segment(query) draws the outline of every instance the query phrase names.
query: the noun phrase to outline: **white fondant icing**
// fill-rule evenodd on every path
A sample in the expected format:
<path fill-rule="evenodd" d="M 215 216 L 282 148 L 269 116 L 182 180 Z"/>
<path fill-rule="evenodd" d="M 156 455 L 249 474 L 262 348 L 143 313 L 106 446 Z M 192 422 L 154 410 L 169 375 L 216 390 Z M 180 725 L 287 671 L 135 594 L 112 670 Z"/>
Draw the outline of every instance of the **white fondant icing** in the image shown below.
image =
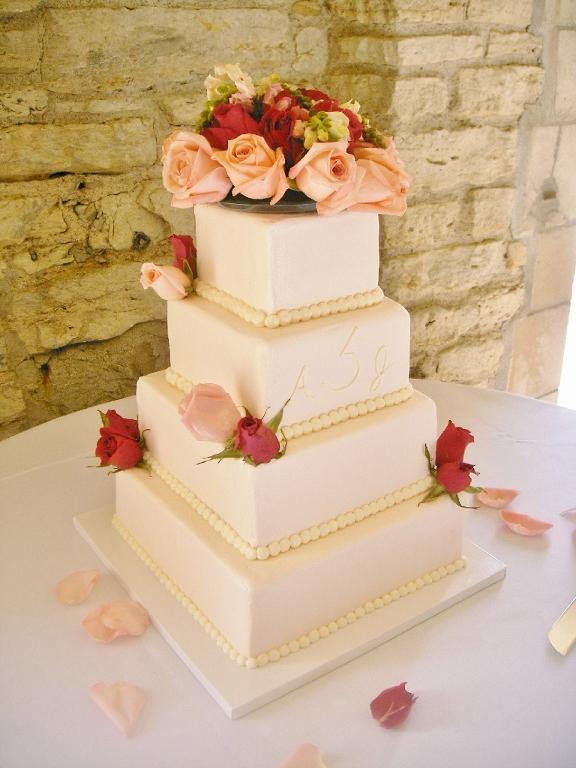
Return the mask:
<path fill-rule="evenodd" d="M 271 660 L 270 654 L 282 656 L 286 645 L 291 653 L 304 646 L 303 637 L 316 638 L 326 632 L 335 631 L 360 617 L 370 602 L 377 608 L 420 587 L 414 574 L 419 574 L 423 584 L 438 580 L 449 572 L 447 564 L 457 567 L 461 555 L 463 512 L 446 497 L 418 506 L 417 500 L 405 502 L 383 516 L 372 517 L 344 531 L 337 537 L 328 537 L 264 563 L 247 560 L 228 546 L 199 516 L 191 514 L 188 505 L 174 494 L 158 479 L 136 469 L 119 473 L 117 480 L 117 516 L 122 527 L 130 533 L 163 582 L 187 604 L 192 613 L 216 640 L 221 635 L 246 666 L 257 666 Z"/>
<path fill-rule="evenodd" d="M 163 371 L 140 378 L 138 383 L 137 398 L 140 429 L 146 431 L 146 440 L 150 453 L 182 483 L 190 488 L 246 541 L 255 547 L 277 541 L 281 543 L 295 532 L 311 528 L 313 538 L 317 532 L 313 529 L 329 519 L 363 506 L 426 477 L 428 470 L 424 454 L 424 442 L 432 451 L 436 433 L 436 410 L 433 402 L 417 391 L 404 403 L 367 414 L 361 419 L 351 419 L 329 429 L 311 433 L 289 443 L 285 457 L 254 468 L 238 459 L 198 464 L 204 458 L 221 450 L 221 444 L 197 441 L 181 422 L 178 411 L 181 394 L 167 383 Z"/>
<path fill-rule="evenodd" d="M 368 504 L 327 520 L 320 525 L 299 531 L 279 541 L 275 541 L 255 547 L 241 537 L 232 527 L 157 461 L 150 453 L 146 452 L 144 457 L 151 470 L 182 498 L 230 544 L 248 559 L 265 560 L 306 544 L 320 536 L 325 536 L 359 522 L 367 517 L 386 510 L 395 505 L 421 494 L 431 487 L 431 479 L 429 475 L 407 487 L 399 489 Z"/>
<path fill-rule="evenodd" d="M 409 316 L 405 309 L 390 299 L 385 299 L 376 306 L 336 317 L 325 317 L 314 322 L 285 327 L 272 331 L 265 328 L 248 327 L 241 320 L 195 295 L 190 299 L 168 303 L 168 328 L 171 367 L 192 382 L 214 382 L 223 387 L 238 404 L 248 407 L 252 413 L 274 412 L 291 396 L 285 412 L 285 424 L 291 424 L 356 403 L 379 398 L 409 385 Z"/>
<path fill-rule="evenodd" d="M 287 215 L 239 212 L 216 205 L 200 205 L 195 207 L 197 256 L 199 280 L 239 299 L 246 304 L 270 314 L 374 290 L 378 284 L 379 258 L 378 219 L 376 214 L 346 212 L 335 217 L 320 217 L 314 214 Z"/>
<path fill-rule="evenodd" d="M 292 440 L 314 431 L 325 429 L 353 418 L 357 418 L 385 407 L 390 407 L 406 401 L 412 396 L 414 391 L 412 385 L 408 383 L 406 387 L 389 393 L 382 397 L 373 398 L 324 413 L 319 414 L 312 419 L 282 426 L 282 432 L 287 439 Z M 169 367 L 165 372 L 167 382 L 184 393 L 189 393 L 194 385 L 187 379 Z"/>

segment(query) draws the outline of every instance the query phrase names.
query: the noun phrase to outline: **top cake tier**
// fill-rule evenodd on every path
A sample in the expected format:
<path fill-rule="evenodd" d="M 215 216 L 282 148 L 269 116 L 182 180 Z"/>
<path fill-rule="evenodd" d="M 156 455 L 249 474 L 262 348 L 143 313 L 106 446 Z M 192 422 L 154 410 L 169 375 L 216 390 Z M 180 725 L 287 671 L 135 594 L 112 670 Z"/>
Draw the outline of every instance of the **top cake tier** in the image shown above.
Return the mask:
<path fill-rule="evenodd" d="M 346 212 L 334 217 L 323 217 L 312 214 L 262 214 L 231 210 L 218 205 L 197 205 L 195 210 L 198 257 L 198 276 L 200 281 L 235 297 L 251 307 L 271 313 L 313 305 L 374 290 L 378 287 L 379 265 L 378 214 Z"/>

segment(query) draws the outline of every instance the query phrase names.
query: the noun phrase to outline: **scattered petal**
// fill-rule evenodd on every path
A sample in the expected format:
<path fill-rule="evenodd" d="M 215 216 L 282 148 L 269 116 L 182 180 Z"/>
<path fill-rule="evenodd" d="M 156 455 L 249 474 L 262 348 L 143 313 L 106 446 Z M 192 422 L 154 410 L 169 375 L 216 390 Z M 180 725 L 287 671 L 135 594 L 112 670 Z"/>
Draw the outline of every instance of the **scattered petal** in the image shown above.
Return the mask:
<path fill-rule="evenodd" d="M 535 536 L 543 534 L 544 532 L 553 527 L 553 524 L 533 518 L 529 516 L 508 510 L 502 510 L 500 514 L 503 520 L 510 529 L 515 533 L 526 536 Z"/>
<path fill-rule="evenodd" d="M 389 728 L 397 726 L 404 722 L 408 716 L 412 706 L 417 698 L 411 693 L 406 690 L 406 682 L 384 690 L 371 702 L 370 707 L 372 715 L 379 722 L 382 727 Z"/>
<path fill-rule="evenodd" d="M 322 759 L 319 748 L 310 743 L 306 743 L 299 746 L 293 754 L 282 764 L 280 768 L 327 768 Z"/>
<path fill-rule="evenodd" d="M 100 605 L 84 619 L 83 625 L 88 633 L 96 640 L 100 642 L 109 642 L 122 635 L 140 636 L 146 630 L 149 624 L 149 616 L 146 610 L 138 603 L 127 601 L 117 601 Z"/>
<path fill-rule="evenodd" d="M 78 571 L 70 574 L 61 580 L 55 587 L 57 601 L 63 605 L 75 605 L 84 601 L 91 593 L 100 576 L 100 570 L 94 570 Z"/>
<path fill-rule="evenodd" d="M 90 689 L 90 696 L 94 702 L 122 733 L 127 734 L 131 729 L 138 719 L 146 700 L 146 696 L 143 690 L 136 686 L 125 682 L 119 682 L 114 684 L 96 683 Z"/>
<path fill-rule="evenodd" d="M 572 521 L 572 522 L 576 522 L 576 507 L 568 509 L 567 509 L 561 512 L 560 514 L 564 517 Z"/>
<path fill-rule="evenodd" d="M 507 506 L 518 496 L 519 492 L 513 489 L 493 488 L 483 488 L 476 496 L 477 500 L 482 504 L 489 507 L 501 509 Z"/>

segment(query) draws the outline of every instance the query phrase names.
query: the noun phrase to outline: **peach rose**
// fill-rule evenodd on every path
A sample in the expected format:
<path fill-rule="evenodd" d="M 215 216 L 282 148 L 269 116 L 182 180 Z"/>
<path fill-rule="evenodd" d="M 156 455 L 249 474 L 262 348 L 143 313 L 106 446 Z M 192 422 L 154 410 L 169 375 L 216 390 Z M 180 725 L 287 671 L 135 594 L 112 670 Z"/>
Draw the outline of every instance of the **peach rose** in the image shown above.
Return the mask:
<path fill-rule="evenodd" d="M 194 386 L 190 392 L 180 403 L 179 410 L 183 423 L 193 434 L 198 441 L 225 442 L 233 435 L 241 418 L 241 414 L 229 395 L 223 388 L 215 384 L 199 384 Z"/>
<path fill-rule="evenodd" d="M 358 190 L 358 199 L 356 204 L 352 206 L 351 210 L 373 211 L 379 213 L 400 216 L 406 211 L 406 198 L 410 183 L 410 178 L 404 170 L 404 165 L 398 156 L 393 140 L 389 139 L 387 148 L 357 145 L 352 149 L 359 168 L 365 169 L 365 173 Z"/>
<path fill-rule="evenodd" d="M 191 286 L 191 280 L 183 271 L 174 266 L 169 265 L 165 266 L 158 266 L 152 263 L 144 263 L 141 267 L 141 274 L 140 281 L 143 288 L 147 289 L 151 287 L 162 298 L 166 300 L 177 300 L 185 298 Z"/>
<path fill-rule="evenodd" d="M 275 204 L 284 194 L 288 188 L 287 180 L 283 169 L 285 160 L 281 147 L 273 151 L 266 142 L 263 137 L 255 134 L 246 133 L 228 141 L 228 150 L 216 152 L 211 156 L 222 165 L 234 186 L 233 195 L 242 194 L 251 199 L 264 199 L 271 198 L 270 205 Z"/>
<path fill-rule="evenodd" d="M 299 189 L 309 197 L 317 202 L 318 214 L 335 214 L 357 203 L 357 190 L 365 171 L 359 172 L 355 158 L 347 152 L 347 139 L 336 142 L 315 142 L 304 156 L 289 172 L 290 178 L 295 179 Z"/>
<path fill-rule="evenodd" d="M 162 152 L 163 171 L 162 176 L 165 188 L 173 194 L 172 207 L 185 208 L 198 204 L 218 202 L 226 197 L 232 185 L 221 165 L 211 158 L 213 150 L 206 138 L 198 134 L 182 131 L 176 131 L 167 137 L 163 143 Z"/>

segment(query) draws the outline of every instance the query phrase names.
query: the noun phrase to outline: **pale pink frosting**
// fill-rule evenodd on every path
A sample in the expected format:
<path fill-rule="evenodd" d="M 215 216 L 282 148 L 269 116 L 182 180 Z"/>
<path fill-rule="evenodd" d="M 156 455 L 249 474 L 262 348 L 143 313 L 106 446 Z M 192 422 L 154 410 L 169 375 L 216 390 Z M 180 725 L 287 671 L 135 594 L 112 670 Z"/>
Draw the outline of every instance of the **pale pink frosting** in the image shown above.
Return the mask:
<path fill-rule="evenodd" d="M 124 682 L 109 684 L 99 682 L 90 687 L 90 695 L 93 701 L 123 734 L 128 734 L 138 719 L 146 700 L 145 692 L 137 686 Z"/>
<path fill-rule="evenodd" d="M 227 195 L 232 185 L 221 165 L 212 159 L 213 150 L 206 138 L 198 134 L 184 131 L 176 131 L 167 137 L 163 143 L 162 152 L 163 171 L 162 176 L 165 188 L 173 194 L 172 206 L 182 208 L 190 207 L 197 204 L 218 202 Z"/>
<path fill-rule="evenodd" d="M 100 576 L 100 570 L 95 570 L 77 571 L 62 579 L 56 586 L 56 597 L 59 603 L 66 605 L 75 605 L 84 601 L 91 593 Z"/>
<path fill-rule="evenodd" d="M 317 208 L 319 214 L 335 214 L 353 205 L 357 200 L 357 190 L 363 176 L 363 172 L 359 174 L 355 158 L 347 152 L 347 139 L 337 142 L 316 142 L 297 164 L 293 166 L 289 173 L 290 178 L 295 179 L 299 189 L 318 203 Z"/>
<path fill-rule="evenodd" d="M 149 616 L 145 608 L 138 603 L 124 600 L 119 600 L 113 602 L 100 605 L 83 620 L 83 626 L 91 637 L 100 642 L 109 642 L 123 635 L 139 636 L 146 630 L 149 624 Z"/>
<path fill-rule="evenodd" d="M 173 265 L 158 266 L 152 263 L 144 263 L 141 267 L 141 272 L 140 281 L 143 288 L 147 289 L 151 287 L 160 297 L 166 300 L 179 300 L 185 298 L 191 286 L 191 281 L 187 274 Z"/>
<path fill-rule="evenodd" d="M 406 200 L 410 182 L 410 178 L 404 170 L 404 166 L 397 153 L 393 140 L 388 138 L 389 145 L 385 148 L 357 145 L 353 150 L 359 168 L 363 168 L 365 173 L 358 190 L 358 201 L 350 210 L 360 210 L 392 215 L 402 215 L 405 211 L 407 205 Z"/>
<path fill-rule="evenodd" d="M 224 442 L 234 434 L 237 424 L 241 418 L 241 414 L 229 395 L 223 388 L 218 385 L 209 383 L 195 385 L 190 392 L 180 403 L 179 410 L 182 421 L 198 441 Z"/>
<path fill-rule="evenodd" d="M 281 148 L 272 150 L 262 136 L 251 134 L 243 134 L 229 141 L 227 150 L 215 152 L 213 156 L 223 167 L 234 186 L 233 195 L 242 194 L 251 199 L 264 199 L 271 198 L 270 203 L 275 204 L 284 194 L 288 188 L 288 184 L 284 170 L 285 159 Z"/>

